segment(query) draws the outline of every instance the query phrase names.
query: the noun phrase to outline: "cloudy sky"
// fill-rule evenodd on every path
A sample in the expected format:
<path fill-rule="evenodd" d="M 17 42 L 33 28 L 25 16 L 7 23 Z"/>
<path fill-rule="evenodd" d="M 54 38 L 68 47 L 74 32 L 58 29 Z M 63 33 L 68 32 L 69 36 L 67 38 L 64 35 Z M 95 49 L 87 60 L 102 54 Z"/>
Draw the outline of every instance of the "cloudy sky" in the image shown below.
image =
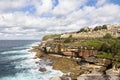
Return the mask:
<path fill-rule="evenodd" d="M 82 27 L 87 26 L 92 26 L 106 24 L 120 24 L 120 0 L 0 0 L 0 39 L 40 39 L 43 35 L 48 34 L 65 32 L 69 32 L 78 30 Z"/>

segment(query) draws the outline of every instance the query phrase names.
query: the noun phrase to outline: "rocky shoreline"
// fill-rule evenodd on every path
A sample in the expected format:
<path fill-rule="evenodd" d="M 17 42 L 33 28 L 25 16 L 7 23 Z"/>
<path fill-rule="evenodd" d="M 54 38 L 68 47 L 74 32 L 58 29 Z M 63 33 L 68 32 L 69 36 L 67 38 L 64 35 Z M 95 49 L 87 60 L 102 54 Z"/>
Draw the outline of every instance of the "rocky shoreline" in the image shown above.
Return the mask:
<path fill-rule="evenodd" d="M 51 61 L 47 64 L 54 67 L 53 68 L 53 69 L 62 71 L 64 74 L 63 76 L 59 76 L 59 78 L 64 79 L 70 78 L 71 80 L 71 77 L 74 78 L 78 77 L 76 75 L 76 74 L 80 75 L 78 74 L 80 66 L 74 61 L 68 58 L 64 57 L 60 55 L 50 54 L 45 54 L 39 50 L 38 51 L 37 46 L 35 49 L 35 47 L 31 50 L 29 51 L 31 52 L 35 52 L 36 54 L 37 55 L 33 58 L 39 58 L 47 60 L 49 60 Z M 45 70 L 47 69 L 43 68 L 38 69 L 42 72 L 47 71 Z M 53 80 L 52 78 L 51 80 Z"/>
<path fill-rule="evenodd" d="M 114 36 L 109 33 L 107 33 L 101 36 L 97 37 L 89 37 L 94 35 L 92 34 L 87 34 L 92 32 L 91 31 L 86 31 L 86 29 L 81 29 L 80 32 L 74 32 L 65 34 L 61 34 L 45 35 L 41 41 L 41 44 L 38 45 L 33 47 L 30 51 L 36 53 L 36 56 L 33 58 L 39 58 L 47 60 L 45 61 L 49 60 L 52 62 L 48 64 L 54 67 L 53 68 L 53 69 L 62 71 L 64 73 L 63 76 L 58 76 L 54 78 L 51 78 L 51 80 L 120 80 L 120 37 L 118 36 Z M 110 31 L 107 27 L 104 29 L 103 26 L 98 28 L 100 28 L 100 30 L 98 29 L 96 30 L 97 27 L 94 29 L 92 31 L 95 34 L 99 32 L 103 32 L 104 30 L 108 31 Z M 119 26 L 114 28 L 111 30 L 115 30 L 118 35 L 119 33 L 118 31 L 119 27 Z M 44 68 L 39 67 L 41 68 L 39 69 L 41 72 L 45 72 L 47 70 Z M 84 33 L 89 35 L 90 36 L 86 38 L 86 35 L 79 35 L 82 34 Z M 83 37 L 76 37 L 74 34 L 81 36 Z M 68 36 L 64 37 L 62 37 L 66 35 Z"/>
<path fill-rule="evenodd" d="M 111 65 L 111 61 L 107 59 L 96 59 L 95 57 L 87 58 L 86 60 L 82 60 L 82 58 L 72 58 L 68 56 L 66 56 L 55 54 L 50 54 L 52 53 L 48 54 L 47 52 L 47 54 L 43 52 L 39 49 L 40 47 L 41 46 L 36 46 L 31 50 L 29 51 L 31 52 L 35 52 L 36 54 L 35 58 L 43 58 L 47 60 L 49 60 L 52 62 L 48 64 L 54 67 L 53 68 L 53 69 L 62 71 L 65 74 L 62 76 L 58 76 L 50 79 L 53 80 L 120 80 L 120 69 L 117 70 L 113 67 L 109 69 L 108 67 Z M 45 72 L 46 70 L 45 68 L 41 68 L 39 69 L 41 72 Z"/>

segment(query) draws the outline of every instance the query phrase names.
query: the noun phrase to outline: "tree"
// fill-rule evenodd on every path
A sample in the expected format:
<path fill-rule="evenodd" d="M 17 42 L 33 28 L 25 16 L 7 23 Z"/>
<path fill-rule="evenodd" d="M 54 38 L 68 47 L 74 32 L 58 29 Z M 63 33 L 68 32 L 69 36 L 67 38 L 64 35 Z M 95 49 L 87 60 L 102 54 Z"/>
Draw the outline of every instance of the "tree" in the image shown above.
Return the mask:
<path fill-rule="evenodd" d="M 68 43 L 72 42 L 73 39 L 71 34 L 69 37 L 64 40 L 64 43 Z"/>
<path fill-rule="evenodd" d="M 120 40 L 116 40 L 112 45 L 111 48 L 113 55 L 115 55 L 120 54 Z"/>
<path fill-rule="evenodd" d="M 84 28 L 82 28 L 76 33 L 85 32 L 90 31 L 90 29 L 88 30 Z"/>
<path fill-rule="evenodd" d="M 105 44 L 104 42 L 100 49 L 102 51 L 107 52 L 111 52 L 111 45 L 105 42 Z"/>
<path fill-rule="evenodd" d="M 103 29 L 107 29 L 107 25 L 103 25 L 102 28 Z"/>
<path fill-rule="evenodd" d="M 94 31 L 97 31 L 102 29 L 102 27 L 100 26 L 96 26 L 94 29 Z"/>
<path fill-rule="evenodd" d="M 120 40 L 120 37 L 118 37 L 116 38 Z"/>
<path fill-rule="evenodd" d="M 103 35 L 103 38 L 108 39 L 112 38 L 111 34 L 107 33 L 106 33 L 104 37 Z"/>

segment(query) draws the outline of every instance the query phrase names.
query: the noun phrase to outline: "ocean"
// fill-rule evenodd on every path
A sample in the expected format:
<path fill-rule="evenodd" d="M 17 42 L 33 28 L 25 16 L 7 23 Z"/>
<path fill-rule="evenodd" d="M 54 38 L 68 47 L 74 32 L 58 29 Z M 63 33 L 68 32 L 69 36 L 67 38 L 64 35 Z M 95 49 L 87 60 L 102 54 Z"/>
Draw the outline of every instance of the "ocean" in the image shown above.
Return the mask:
<path fill-rule="evenodd" d="M 50 78 L 57 76 L 61 76 L 63 73 L 60 71 L 54 70 L 53 71 L 52 66 L 46 64 L 47 61 L 45 61 L 41 59 L 37 58 L 38 59 L 33 59 L 33 58 L 35 55 L 35 53 L 31 53 L 27 51 L 33 46 L 38 44 L 40 42 L 38 42 L 34 40 L 0 40 L 0 80 L 50 80 Z M 47 71 L 45 72 L 40 72 L 39 69 L 41 67 L 43 67 L 47 69 Z M 35 63 L 38 62 L 39 62 L 39 64 Z"/>

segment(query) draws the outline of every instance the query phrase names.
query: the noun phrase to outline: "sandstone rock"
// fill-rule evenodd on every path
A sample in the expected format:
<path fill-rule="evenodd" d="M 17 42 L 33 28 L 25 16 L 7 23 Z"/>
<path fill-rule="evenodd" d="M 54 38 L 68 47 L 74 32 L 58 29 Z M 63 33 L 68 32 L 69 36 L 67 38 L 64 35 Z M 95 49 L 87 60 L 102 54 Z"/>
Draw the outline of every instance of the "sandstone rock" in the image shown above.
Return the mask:
<path fill-rule="evenodd" d="M 103 78 L 102 74 L 83 74 L 81 75 L 78 77 L 77 76 L 77 80 L 107 80 Z"/>
<path fill-rule="evenodd" d="M 80 75 L 78 78 L 77 76 L 77 80 L 120 80 L 120 77 L 118 76 L 112 76 L 108 75 L 96 74 L 84 74 Z"/>
<path fill-rule="evenodd" d="M 77 80 L 86 80 L 87 77 L 78 77 Z"/>
<path fill-rule="evenodd" d="M 103 67 L 103 66 L 98 70 L 100 71 L 97 71 L 102 73 L 106 71 L 106 67 Z"/>
<path fill-rule="evenodd" d="M 110 76 L 110 80 L 120 80 L 120 77 L 118 76 Z"/>
<path fill-rule="evenodd" d="M 106 74 L 109 75 L 116 76 L 120 76 L 120 69 L 110 69 L 106 71 Z"/>
<path fill-rule="evenodd" d="M 38 58 L 43 57 L 43 55 L 42 51 L 38 51 L 37 53 L 36 51 L 36 55 Z"/>
<path fill-rule="evenodd" d="M 99 62 L 97 58 L 93 57 L 89 57 L 84 59 L 87 61 L 93 63 L 98 63 Z"/>

